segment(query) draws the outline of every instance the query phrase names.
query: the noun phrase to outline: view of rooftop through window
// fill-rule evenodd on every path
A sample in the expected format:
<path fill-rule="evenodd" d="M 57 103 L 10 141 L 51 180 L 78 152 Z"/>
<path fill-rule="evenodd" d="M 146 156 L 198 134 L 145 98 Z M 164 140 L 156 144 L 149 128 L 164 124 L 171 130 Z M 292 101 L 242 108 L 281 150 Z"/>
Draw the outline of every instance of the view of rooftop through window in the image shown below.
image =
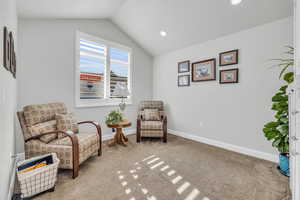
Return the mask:
<path fill-rule="evenodd" d="M 128 74 L 130 61 L 129 58 L 129 52 L 115 48 L 108 48 L 104 45 L 82 39 L 80 39 L 80 99 L 100 99 L 105 98 L 106 94 L 105 93 L 105 82 L 106 78 L 110 78 L 110 92 L 109 96 L 115 98 L 118 96 L 113 96 L 111 95 L 113 92 L 117 83 L 122 82 L 128 85 Z M 108 66 L 106 62 L 107 58 L 107 53 L 109 50 L 109 55 L 110 65 Z M 106 75 L 106 67 L 109 67 L 110 71 L 110 74 Z"/>
<path fill-rule="evenodd" d="M 127 86 L 128 82 L 128 78 L 129 60 L 129 53 L 125 51 L 120 50 L 115 48 L 111 48 L 110 51 L 110 60 L 111 66 L 110 71 L 111 69 L 110 78 L 110 87 L 111 97 L 118 97 L 112 95 L 114 90 L 117 83 L 118 82 L 122 82 L 126 84 Z"/>
<path fill-rule="evenodd" d="M 106 47 L 92 42 L 80 39 L 80 99 L 97 99 L 104 98 L 104 75 L 106 63 Z"/>

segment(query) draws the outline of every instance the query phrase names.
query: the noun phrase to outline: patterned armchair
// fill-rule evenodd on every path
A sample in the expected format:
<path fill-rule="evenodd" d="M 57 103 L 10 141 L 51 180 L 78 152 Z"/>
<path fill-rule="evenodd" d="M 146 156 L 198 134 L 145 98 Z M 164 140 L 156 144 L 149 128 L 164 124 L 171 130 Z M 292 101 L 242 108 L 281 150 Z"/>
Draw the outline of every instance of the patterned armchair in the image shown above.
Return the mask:
<path fill-rule="evenodd" d="M 137 142 L 139 143 L 142 137 L 154 137 L 163 138 L 163 142 L 167 143 L 167 117 L 164 113 L 164 106 L 162 101 L 142 101 L 140 104 L 137 121 Z"/>
<path fill-rule="evenodd" d="M 94 155 L 100 156 L 102 154 L 101 147 L 102 140 L 101 133 L 101 128 L 97 123 L 90 121 L 85 121 L 77 123 L 76 120 L 71 120 L 72 126 L 68 126 L 69 121 L 65 119 L 62 120 L 63 123 L 59 130 L 58 125 L 59 122 L 57 116 L 65 116 L 70 115 L 67 111 L 65 104 L 61 103 L 52 103 L 48 104 L 32 105 L 23 107 L 23 111 L 17 113 L 24 137 L 25 143 L 25 157 L 28 158 L 49 153 L 56 153 L 60 161 L 59 168 L 68 169 L 73 169 L 73 178 L 78 177 L 79 165 L 90 157 Z M 91 133 L 78 133 L 78 124 L 92 124 L 96 129 L 96 131 Z"/>

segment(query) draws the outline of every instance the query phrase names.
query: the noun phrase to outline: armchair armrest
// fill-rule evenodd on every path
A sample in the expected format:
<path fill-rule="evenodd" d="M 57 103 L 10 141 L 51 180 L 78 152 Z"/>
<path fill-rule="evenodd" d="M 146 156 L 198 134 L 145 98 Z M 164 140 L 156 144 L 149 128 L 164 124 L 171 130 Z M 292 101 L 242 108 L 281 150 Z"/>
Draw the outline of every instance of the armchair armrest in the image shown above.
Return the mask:
<path fill-rule="evenodd" d="M 78 122 L 79 125 L 84 124 L 91 124 L 95 126 L 97 130 L 97 133 L 99 137 L 99 146 L 100 144 L 98 154 L 99 156 L 102 155 L 102 136 L 101 125 L 100 127 L 99 123 L 92 121 L 81 121 L 83 122 Z"/>
<path fill-rule="evenodd" d="M 62 131 L 56 130 L 58 131 L 46 132 L 48 133 L 43 133 L 39 135 L 28 138 L 28 139 L 24 141 L 27 142 L 33 139 L 38 139 L 42 136 L 50 134 L 56 134 L 60 133 L 70 138 L 70 139 L 72 143 L 72 147 L 73 163 L 73 178 L 75 178 L 78 176 L 79 164 L 79 145 L 77 136 L 71 131 Z"/>
<path fill-rule="evenodd" d="M 31 137 L 25 140 L 25 143 L 29 141 L 34 139 L 38 139 L 43 136 L 45 135 L 54 134 L 62 133 L 64 135 L 72 139 L 73 138 L 75 138 L 75 140 L 78 140 L 76 135 L 71 131 L 61 131 L 57 130 L 55 131 L 48 132 L 46 133 L 42 133 L 38 135 L 34 136 Z"/>
<path fill-rule="evenodd" d="M 165 115 L 164 114 L 161 118 L 161 120 L 163 123 L 167 122 L 167 116 Z"/>

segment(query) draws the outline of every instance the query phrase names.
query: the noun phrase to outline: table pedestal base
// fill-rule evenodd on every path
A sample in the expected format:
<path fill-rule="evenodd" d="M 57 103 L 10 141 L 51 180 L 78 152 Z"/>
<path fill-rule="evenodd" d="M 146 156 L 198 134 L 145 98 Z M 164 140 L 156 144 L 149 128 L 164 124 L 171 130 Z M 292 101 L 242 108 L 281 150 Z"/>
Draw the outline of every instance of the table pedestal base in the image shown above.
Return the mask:
<path fill-rule="evenodd" d="M 112 146 L 118 144 L 120 144 L 124 146 L 127 146 L 126 142 L 128 142 L 128 138 L 126 137 L 125 136 L 122 130 L 122 128 L 116 128 L 116 130 L 117 130 L 115 135 L 111 142 L 107 145 Z"/>

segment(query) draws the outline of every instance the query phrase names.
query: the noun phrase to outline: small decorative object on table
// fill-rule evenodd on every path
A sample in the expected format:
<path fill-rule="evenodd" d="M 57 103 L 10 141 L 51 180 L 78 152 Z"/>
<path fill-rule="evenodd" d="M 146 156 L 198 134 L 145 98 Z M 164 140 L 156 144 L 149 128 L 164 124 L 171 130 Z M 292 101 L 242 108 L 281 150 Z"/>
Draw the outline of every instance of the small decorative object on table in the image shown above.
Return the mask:
<path fill-rule="evenodd" d="M 55 185 L 57 178 L 57 174 L 58 166 L 60 161 L 57 157 L 56 153 L 52 153 L 41 156 L 18 162 L 17 167 L 17 174 L 18 180 L 20 184 L 21 193 L 21 197 L 24 199 L 34 196 L 45 191 L 54 191 Z"/>
<path fill-rule="evenodd" d="M 122 111 L 123 113 L 126 108 L 126 104 L 124 99 L 128 97 L 130 94 L 130 93 L 126 84 L 126 83 L 121 82 L 117 82 L 116 86 L 112 94 L 113 97 L 118 97 L 122 99 L 120 104 L 119 105 L 121 111 Z"/>
<path fill-rule="evenodd" d="M 106 123 L 109 128 L 117 129 L 117 131 L 114 138 L 110 144 L 108 145 L 111 146 L 117 144 L 121 144 L 124 146 L 126 146 L 125 142 L 129 141 L 127 140 L 129 139 L 125 137 L 123 133 L 122 128 L 125 128 L 131 126 L 131 122 L 130 122 L 127 120 L 123 120 L 123 115 L 120 111 L 116 110 L 114 110 L 109 113 L 106 119 Z"/>
<path fill-rule="evenodd" d="M 106 124 L 117 124 L 121 122 L 122 120 L 123 122 L 123 115 L 120 111 L 116 110 L 114 110 L 110 112 L 106 118 Z"/>

